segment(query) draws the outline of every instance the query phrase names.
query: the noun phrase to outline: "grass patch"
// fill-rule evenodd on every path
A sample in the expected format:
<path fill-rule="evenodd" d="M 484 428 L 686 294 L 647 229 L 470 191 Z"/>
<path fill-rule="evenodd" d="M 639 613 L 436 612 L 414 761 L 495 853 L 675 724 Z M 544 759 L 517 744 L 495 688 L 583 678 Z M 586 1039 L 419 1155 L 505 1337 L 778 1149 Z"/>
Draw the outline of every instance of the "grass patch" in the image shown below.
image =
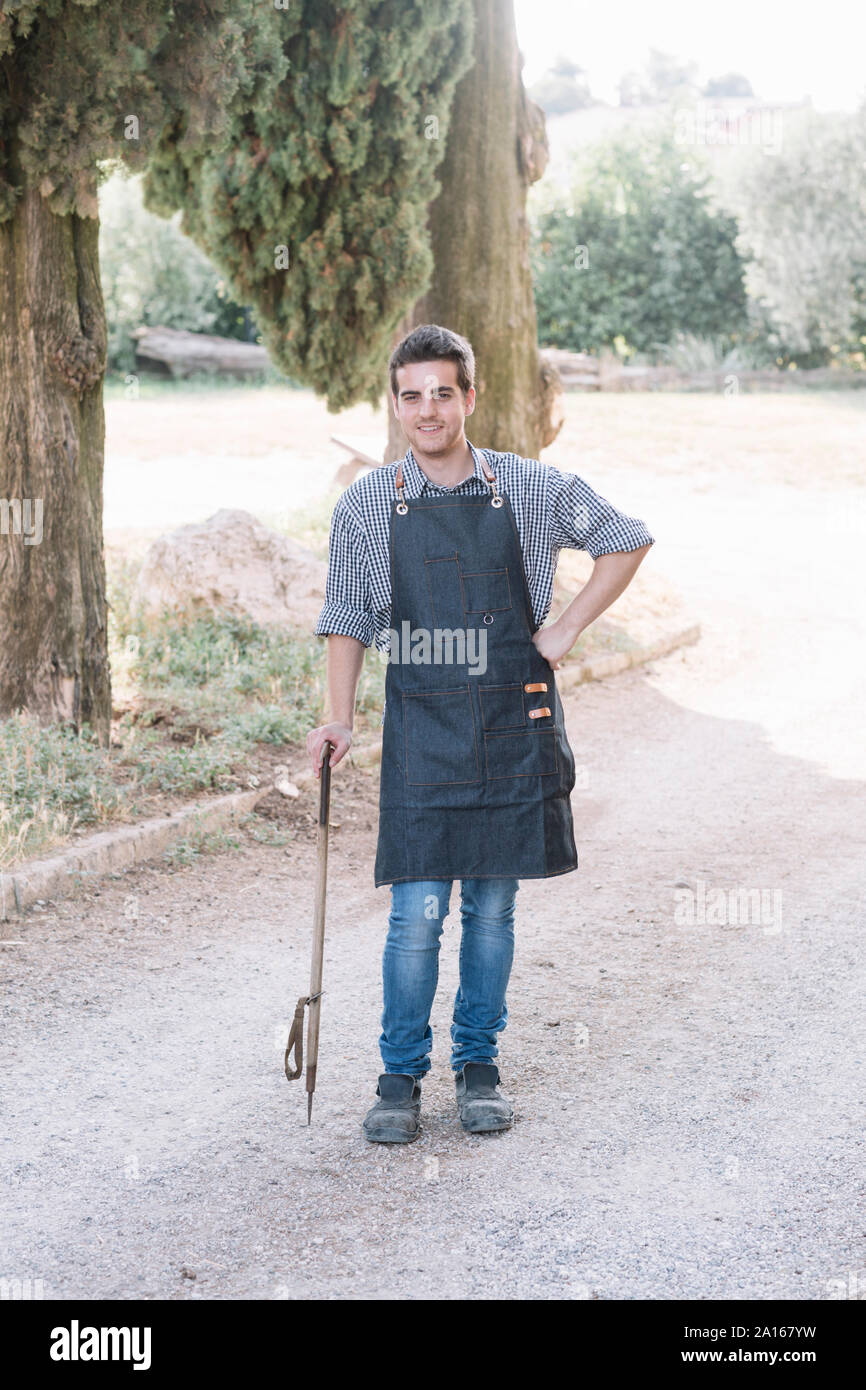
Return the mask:
<path fill-rule="evenodd" d="M 242 842 L 235 831 L 221 829 L 210 831 L 199 829 L 191 832 L 164 851 L 163 858 L 170 867 L 182 867 L 209 853 L 223 852 L 228 849 L 237 849 L 241 847 Z"/>
<path fill-rule="evenodd" d="M 259 843 L 272 846 L 284 846 L 290 843 L 295 837 L 295 831 L 282 828 L 278 825 L 255 814 L 251 813 L 245 820 L 247 833 L 254 840 Z"/>
<path fill-rule="evenodd" d="M 329 492 L 302 508 L 294 508 L 286 517 L 264 518 L 266 524 L 270 524 L 313 552 L 319 560 L 328 561 L 330 521 L 333 510 L 343 491 L 338 487 L 333 485 Z"/>
<path fill-rule="evenodd" d="M 189 618 L 167 615 L 148 620 L 136 609 L 131 595 L 137 567 L 127 561 L 113 571 L 110 585 L 112 617 L 109 628 L 112 676 L 117 702 L 125 708 L 117 730 L 128 756 L 133 757 L 143 786 L 166 791 L 187 791 L 218 786 L 256 745 L 302 745 L 310 728 L 320 723 L 327 700 L 326 642 L 227 613 Z M 365 664 L 359 684 L 357 714 L 374 716 L 384 699 L 385 666 L 374 659 Z"/>
<path fill-rule="evenodd" d="M 284 389 L 288 392 L 304 390 L 301 384 L 286 376 L 271 364 L 260 372 L 238 377 L 199 370 L 181 378 L 143 369 L 133 373 L 111 372 L 105 375 L 103 388 L 105 400 L 124 398 L 155 400 L 193 395 L 224 394 L 229 391 L 243 391 L 255 394 L 267 388 Z"/>
<path fill-rule="evenodd" d="M 172 615 L 146 620 L 136 608 L 132 593 L 140 564 L 108 552 L 109 644 L 114 704 L 120 709 L 111 750 L 100 749 L 88 727 L 79 735 L 61 726 L 44 727 L 25 713 L 0 722 L 0 868 L 6 868 L 67 840 L 75 830 L 154 812 L 160 797 L 186 796 L 205 791 L 228 792 L 243 784 L 244 767 L 259 746 L 303 745 L 308 731 L 322 720 L 327 694 L 326 643 L 224 613 L 188 620 Z M 358 692 L 356 738 L 367 716 L 377 725 L 384 695 L 385 665 L 372 657 L 364 666 Z M 176 853 L 194 855 L 194 847 Z"/>
<path fill-rule="evenodd" d="M 280 828 L 271 822 L 263 820 L 252 811 L 238 818 L 236 828 L 207 831 L 202 828 L 196 828 L 163 852 L 163 860 L 173 867 L 179 867 L 190 863 L 205 854 L 240 848 L 243 842 L 237 831 L 242 831 L 258 843 L 274 846 L 284 846 L 294 838 L 294 833 Z"/>
<path fill-rule="evenodd" d="M 79 736 L 68 728 L 57 726 L 42 727 L 34 717 L 22 711 L 0 722 L 0 784 L 4 788 L 0 805 L 0 867 L 5 868 L 19 859 L 68 837 L 77 826 L 102 824 L 126 807 L 126 790 L 116 784 L 109 761 L 87 728 Z"/>

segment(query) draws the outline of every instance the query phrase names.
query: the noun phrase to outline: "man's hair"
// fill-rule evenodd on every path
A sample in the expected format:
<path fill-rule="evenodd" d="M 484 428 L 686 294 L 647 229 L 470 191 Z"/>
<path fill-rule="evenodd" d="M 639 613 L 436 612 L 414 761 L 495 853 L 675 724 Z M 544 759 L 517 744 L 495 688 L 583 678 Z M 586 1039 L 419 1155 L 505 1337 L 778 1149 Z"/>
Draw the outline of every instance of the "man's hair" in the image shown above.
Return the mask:
<path fill-rule="evenodd" d="M 432 324 L 422 324 L 413 329 L 395 348 L 389 362 L 389 371 L 392 396 L 398 397 L 397 369 L 405 365 L 434 360 L 450 360 L 456 362 L 458 385 L 465 396 L 474 383 L 475 361 L 473 350 L 467 339 L 443 326 Z"/>

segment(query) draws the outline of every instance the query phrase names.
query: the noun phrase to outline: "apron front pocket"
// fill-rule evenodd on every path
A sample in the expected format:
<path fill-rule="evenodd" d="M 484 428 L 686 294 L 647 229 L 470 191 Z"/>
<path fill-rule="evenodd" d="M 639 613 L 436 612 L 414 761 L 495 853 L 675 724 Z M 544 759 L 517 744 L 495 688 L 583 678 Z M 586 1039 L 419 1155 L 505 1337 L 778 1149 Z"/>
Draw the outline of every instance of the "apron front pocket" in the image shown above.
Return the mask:
<path fill-rule="evenodd" d="M 451 556 L 425 558 L 424 563 L 430 597 L 432 617 L 432 626 L 447 629 L 460 628 L 464 626 L 465 618 L 463 607 L 458 557 L 456 553 Z"/>
<path fill-rule="evenodd" d="M 518 683 L 499 685 L 479 686 L 479 695 L 483 730 L 493 730 L 514 727 L 524 728 L 526 724 L 522 685 Z"/>
<path fill-rule="evenodd" d="M 558 770 L 555 728 L 511 733 L 485 733 L 484 737 L 487 777 L 492 780 L 498 778 L 555 775 Z"/>
<path fill-rule="evenodd" d="M 478 749 L 470 688 L 466 685 L 455 689 L 403 694 L 406 781 L 412 785 L 445 785 L 480 781 Z"/>
<path fill-rule="evenodd" d="M 466 614 L 505 611 L 512 607 L 512 601 L 507 567 L 488 571 L 462 574 L 463 601 Z"/>

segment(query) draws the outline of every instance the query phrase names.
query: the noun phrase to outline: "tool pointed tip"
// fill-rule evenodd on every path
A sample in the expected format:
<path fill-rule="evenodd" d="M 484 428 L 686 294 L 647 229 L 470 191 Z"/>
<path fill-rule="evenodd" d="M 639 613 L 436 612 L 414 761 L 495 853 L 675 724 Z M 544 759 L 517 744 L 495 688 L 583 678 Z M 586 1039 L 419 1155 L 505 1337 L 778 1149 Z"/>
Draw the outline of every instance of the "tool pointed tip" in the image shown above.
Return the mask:
<path fill-rule="evenodd" d="M 311 1117 L 313 1098 L 312 1094 L 308 1094 L 308 1127 L 311 1122 Z"/>

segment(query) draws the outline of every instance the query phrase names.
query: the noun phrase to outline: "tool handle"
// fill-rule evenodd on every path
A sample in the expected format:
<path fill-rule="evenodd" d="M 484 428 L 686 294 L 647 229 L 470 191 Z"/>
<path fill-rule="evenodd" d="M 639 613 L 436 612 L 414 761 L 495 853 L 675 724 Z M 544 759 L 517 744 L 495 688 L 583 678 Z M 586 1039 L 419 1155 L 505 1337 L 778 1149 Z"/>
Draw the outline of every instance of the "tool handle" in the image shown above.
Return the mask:
<path fill-rule="evenodd" d="M 327 739 L 323 745 L 323 758 L 320 775 L 321 779 L 318 834 L 317 877 L 316 886 L 310 992 L 309 1019 L 307 1042 L 307 1091 L 312 1092 L 315 1088 L 320 1016 L 320 1000 L 322 984 L 328 843 L 330 795 L 330 756 L 336 746 Z"/>
<path fill-rule="evenodd" d="M 330 756 L 336 746 L 328 740 L 323 743 L 320 779 L 319 825 L 327 828 L 327 824 L 330 796 L 331 769 L 330 762 Z"/>

